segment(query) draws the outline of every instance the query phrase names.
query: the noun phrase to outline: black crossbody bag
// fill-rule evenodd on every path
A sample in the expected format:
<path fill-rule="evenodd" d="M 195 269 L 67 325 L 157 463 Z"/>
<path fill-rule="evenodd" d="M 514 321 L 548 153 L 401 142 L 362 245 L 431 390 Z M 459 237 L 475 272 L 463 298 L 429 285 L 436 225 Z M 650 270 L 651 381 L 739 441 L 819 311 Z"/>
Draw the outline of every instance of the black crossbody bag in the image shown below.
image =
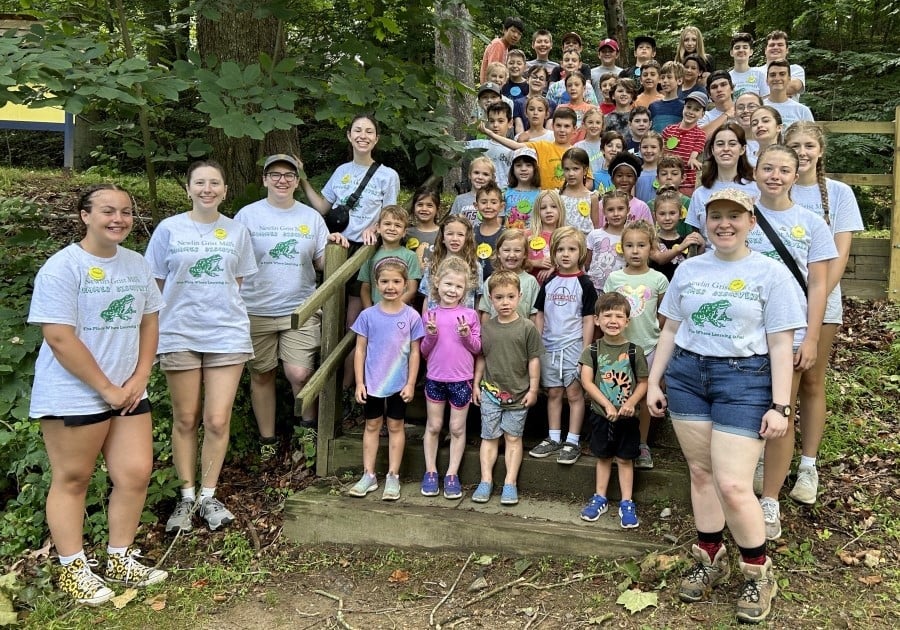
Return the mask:
<path fill-rule="evenodd" d="M 793 275 L 804 293 L 808 300 L 808 288 L 805 280 L 796 262 L 787 249 L 783 242 L 778 236 L 758 207 L 754 206 L 754 213 L 758 224 L 781 258 L 783 262 Z"/>
<path fill-rule="evenodd" d="M 349 216 L 350 212 L 356 205 L 371 178 L 380 166 L 380 163 L 374 162 L 369 168 L 357 188 L 347 199 L 345 203 L 334 206 L 325 214 L 324 219 L 328 228 L 331 233 L 338 232 L 343 232 L 349 224 Z"/>

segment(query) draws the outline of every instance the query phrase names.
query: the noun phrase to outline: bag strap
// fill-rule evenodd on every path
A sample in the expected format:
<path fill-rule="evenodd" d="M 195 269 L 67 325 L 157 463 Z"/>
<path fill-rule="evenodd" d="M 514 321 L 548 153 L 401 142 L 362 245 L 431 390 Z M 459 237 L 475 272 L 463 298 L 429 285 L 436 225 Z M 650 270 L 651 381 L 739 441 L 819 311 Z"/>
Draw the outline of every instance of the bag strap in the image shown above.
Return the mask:
<path fill-rule="evenodd" d="M 798 283 L 804 294 L 808 299 L 808 291 L 806 282 L 796 262 L 789 252 L 781 239 L 777 235 L 772 227 L 758 207 L 754 205 L 754 213 L 758 224 L 781 258 L 786 267 L 790 270 Z"/>
<path fill-rule="evenodd" d="M 379 162 L 374 162 L 370 166 L 357 188 L 347 199 L 345 205 L 352 210 L 358 202 L 367 185 L 371 178 L 380 166 Z"/>
<path fill-rule="evenodd" d="M 628 351 L 629 362 L 635 382 L 637 381 L 636 362 L 636 347 L 634 343 L 629 342 Z"/>

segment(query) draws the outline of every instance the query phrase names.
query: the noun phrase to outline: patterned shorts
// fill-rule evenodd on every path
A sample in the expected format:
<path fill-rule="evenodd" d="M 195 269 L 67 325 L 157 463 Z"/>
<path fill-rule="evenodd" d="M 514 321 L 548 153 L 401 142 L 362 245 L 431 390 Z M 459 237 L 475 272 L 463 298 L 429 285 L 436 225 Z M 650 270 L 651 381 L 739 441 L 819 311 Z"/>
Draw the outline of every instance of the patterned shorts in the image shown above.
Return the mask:
<path fill-rule="evenodd" d="M 472 381 L 448 382 L 444 382 L 436 381 L 426 378 L 425 383 L 425 394 L 428 401 L 441 403 L 449 401 L 452 407 L 459 409 L 465 408 L 471 402 L 472 394 Z"/>

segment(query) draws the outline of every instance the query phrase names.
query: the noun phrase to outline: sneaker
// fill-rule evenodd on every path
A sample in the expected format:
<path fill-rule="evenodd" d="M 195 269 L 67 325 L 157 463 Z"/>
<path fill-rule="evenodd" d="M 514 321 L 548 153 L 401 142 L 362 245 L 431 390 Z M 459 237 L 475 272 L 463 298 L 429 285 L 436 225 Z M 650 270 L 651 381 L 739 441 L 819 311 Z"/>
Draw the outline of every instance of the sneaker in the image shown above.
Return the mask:
<path fill-rule="evenodd" d="M 502 490 L 500 502 L 501 505 L 514 505 L 518 504 L 519 500 L 517 489 L 517 486 L 513 484 L 504 484 Z"/>
<path fill-rule="evenodd" d="M 727 552 L 724 545 L 720 547 L 714 558 L 710 559 L 709 554 L 695 543 L 691 549 L 691 555 L 697 561 L 694 565 L 681 580 L 679 596 L 682 601 L 689 603 L 697 602 L 709 597 L 709 594 L 714 587 L 727 582 L 730 575 L 730 568 L 727 557 Z"/>
<path fill-rule="evenodd" d="M 789 494 L 790 498 L 802 504 L 811 505 L 815 504 L 817 498 L 818 482 L 818 476 L 817 469 L 813 466 L 799 466 L 797 473 L 797 479 L 793 488 Z"/>
<path fill-rule="evenodd" d="M 377 490 L 378 487 L 377 476 L 364 473 L 359 480 L 348 492 L 348 495 L 354 497 L 364 497 L 369 493 Z"/>
<path fill-rule="evenodd" d="M 388 473 L 385 477 L 385 483 L 382 498 L 383 501 L 394 501 L 400 499 L 400 482 L 398 476 Z M 433 472 L 436 480 L 437 475 Z M 434 494 L 438 494 L 436 490 Z"/>
<path fill-rule="evenodd" d="M 636 506 L 634 502 L 630 500 L 620 500 L 618 515 L 619 514 L 621 528 L 629 529 L 638 527 L 639 521 L 636 511 Z"/>
<path fill-rule="evenodd" d="M 259 458 L 261 463 L 265 463 L 275 457 L 277 453 L 277 439 L 273 437 L 274 438 L 260 438 L 260 456 Z"/>
<path fill-rule="evenodd" d="M 590 522 L 595 522 L 604 514 L 608 511 L 608 502 L 606 498 L 598 494 L 594 494 L 587 505 L 582 510 L 580 514 L 580 519 Z"/>
<path fill-rule="evenodd" d="M 451 475 L 447 474 L 444 479 L 444 490 L 443 494 L 446 499 L 458 499 L 462 497 L 462 490 L 460 481 L 458 475 Z"/>
<path fill-rule="evenodd" d="M 764 464 L 763 459 L 759 459 L 756 465 L 753 478 L 753 491 L 756 496 L 762 496 L 764 480 Z"/>
<path fill-rule="evenodd" d="M 200 513 L 202 517 L 207 523 L 210 529 L 214 531 L 220 527 L 232 523 L 235 519 L 234 515 L 219 500 L 214 497 L 209 497 L 201 500 L 200 507 Z"/>
<path fill-rule="evenodd" d="M 580 445 L 570 443 L 566 443 L 561 448 L 557 457 L 557 463 L 567 465 L 571 465 L 576 463 L 580 457 L 581 453 Z"/>
<path fill-rule="evenodd" d="M 431 497 L 439 495 L 439 484 L 437 472 L 426 472 L 421 483 L 421 492 L 422 496 Z"/>
<path fill-rule="evenodd" d="M 562 448 L 562 444 L 549 438 L 546 438 L 541 442 L 529 451 L 529 456 L 536 458 L 544 458 L 558 451 Z"/>
<path fill-rule="evenodd" d="M 492 484 L 489 482 L 481 481 L 476 488 L 472 495 L 471 500 L 477 503 L 487 503 L 491 497 L 492 489 Z"/>
<path fill-rule="evenodd" d="M 166 534 L 180 531 L 186 533 L 192 531 L 192 523 L 193 501 L 183 499 L 178 501 L 174 511 L 167 521 L 165 529 Z"/>
<path fill-rule="evenodd" d="M 639 454 L 634 463 L 634 468 L 639 469 L 652 469 L 654 466 L 652 457 L 648 445 L 641 445 L 640 447 Z"/>
<path fill-rule="evenodd" d="M 751 565 L 739 562 L 740 570 L 746 580 L 741 590 L 737 603 L 736 618 L 742 622 L 758 623 L 766 619 L 770 612 L 772 603 L 777 593 L 777 583 L 774 576 L 771 558 L 767 557 L 765 565 Z"/>
<path fill-rule="evenodd" d="M 776 540 L 781 537 L 782 531 L 780 520 L 780 507 L 778 501 L 767 497 L 760 499 L 760 505 L 762 509 L 764 517 L 766 538 L 768 540 Z"/>
<path fill-rule="evenodd" d="M 62 566 L 58 581 L 59 589 L 69 595 L 79 603 L 91 606 L 97 606 L 113 598 L 114 592 L 106 586 L 103 580 L 92 571 L 92 567 L 97 567 L 97 560 L 88 560 L 78 557 L 70 564 Z"/>
<path fill-rule="evenodd" d="M 135 549 L 127 551 L 125 555 L 112 554 L 108 558 L 105 576 L 107 580 L 124 583 L 128 587 L 144 587 L 161 582 L 167 578 L 168 573 L 163 570 L 146 566 L 139 562 L 141 555 L 139 550 Z"/>

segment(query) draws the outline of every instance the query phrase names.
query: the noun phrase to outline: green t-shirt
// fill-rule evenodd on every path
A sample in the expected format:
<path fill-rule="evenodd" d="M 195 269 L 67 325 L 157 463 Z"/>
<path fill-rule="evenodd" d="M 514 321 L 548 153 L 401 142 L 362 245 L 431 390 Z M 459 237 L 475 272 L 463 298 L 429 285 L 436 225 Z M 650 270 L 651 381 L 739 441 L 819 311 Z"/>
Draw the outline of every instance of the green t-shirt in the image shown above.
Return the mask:
<path fill-rule="evenodd" d="M 520 316 L 511 323 L 499 323 L 496 318 L 490 319 L 483 323 L 481 328 L 482 350 L 485 360 L 485 369 L 480 385 L 482 389 L 482 396 L 487 396 L 496 403 L 510 409 L 523 408 L 522 399 L 529 389 L 529 379 L 528 364 L 531 358 L 540 357 L 544 354 L 544 348 L 539 333 L 531 321 Z"/>
<path fill-rule="evenodd" d="M 404 261 L 408 268 L 408 276 L 410 281 L 421 279 L 422 273 L 418 258 L 414 252 L 404 247 L 389 250 L 382 247 L 378 249 L 374 255 L 361 267 L 358 276 L 358 281 L 370 284 L 371 296 L 373 305 L 379 303 L 382 297 L 377 288 L 377 284 L 375 281 L 373 271 L 375 264 L 383 258 L 392 257 L 397 257 Z"/>
<path fill-rule="evenodd" d="M 629 342 L 613 345 L 607 343 L 601 338 L 593 344 L 597 349 L 597 362 L 594 368 L 594 383 L 605 397 L 618 409 L 632 394 L 640 378 L 648 378 L 649 370 L 644 353 L 639 345 L 635 345 L 635 368 L 637 375 L 633 373 L 628 355 Z M 592 361 L 591 350 L 592 346 L 588 346 L 583 350 L 579 363 L 583 365 L 591 365 Z M 605 417 L 605 410 L 591 400 L 592 410 L 600 415 Z"/>

